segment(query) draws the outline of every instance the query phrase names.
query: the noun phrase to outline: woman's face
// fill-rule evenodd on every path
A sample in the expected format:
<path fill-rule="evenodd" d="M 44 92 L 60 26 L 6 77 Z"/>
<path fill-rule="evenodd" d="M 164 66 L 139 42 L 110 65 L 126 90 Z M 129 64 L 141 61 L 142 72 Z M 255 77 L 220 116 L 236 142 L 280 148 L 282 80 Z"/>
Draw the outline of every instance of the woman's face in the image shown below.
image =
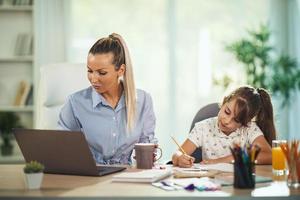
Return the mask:
<path fill-rule="evenodd" d="M 231 133 L 242 126 L 241 123 L 237 122 L 235 117 L 235 108 L 236 100 L 234 99 L 230 101 L 223 104 L 218 114 L 218 126 L 221 131 L 226 134 L 230 134 Z"/>
<path fill-rule="evenodd" d="M 94 54 L 96 55 L 89 54 L 87 60 L 88 79 L 95 90 L 99 93 L 104 93 L 117 89 L 119 84 L 118 79 L 118 77 L 123 76 L 125 70 L 125 66 L 123 65 L 122 64 L 118 71 L 115 70 L 115 65 L 112 64 L 114 54 L 110 53 L 106 53 L 102 54 Z"/>

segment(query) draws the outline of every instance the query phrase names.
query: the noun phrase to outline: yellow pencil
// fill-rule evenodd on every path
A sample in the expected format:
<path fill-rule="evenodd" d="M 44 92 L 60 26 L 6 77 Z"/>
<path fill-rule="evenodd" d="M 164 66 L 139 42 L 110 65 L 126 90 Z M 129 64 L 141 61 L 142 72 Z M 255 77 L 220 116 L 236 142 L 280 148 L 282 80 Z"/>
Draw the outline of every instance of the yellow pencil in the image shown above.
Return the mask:
<path fill-rule="evenodd" d="M 171 137 L 176 144 L 179 148 L 182 153 L 186 155 L 188 154 L 184 151 L 184 150 L 175 139 L 175 138 L 171 136 Z"/>

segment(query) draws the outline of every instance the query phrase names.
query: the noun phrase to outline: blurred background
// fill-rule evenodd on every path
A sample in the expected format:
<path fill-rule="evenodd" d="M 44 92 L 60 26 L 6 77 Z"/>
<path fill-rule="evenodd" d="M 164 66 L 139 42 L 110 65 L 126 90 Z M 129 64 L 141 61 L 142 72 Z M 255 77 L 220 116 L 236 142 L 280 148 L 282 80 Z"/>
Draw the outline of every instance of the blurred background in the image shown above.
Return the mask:
<path fill-rule="evenodd" d="M 137 88 L 144 89 L 152 95 L 157 120 L 156 135 L 163 150 L 163 160 L 169 160 L 172 154 L 177 148 L 171 140 L 170 135 L 175 136 L 181 144 L 187 136 L 194 116 L 201 107 L 211 102 L 221 102 L 223 97 L 234 88 L 244 84 L 265 87 L 271 92 L 275 113 L 276 126 L 279 138 L 288 139 L 299 138 L 300 98 L 299 94 L 300 82 L 300 30 L 300 0 L 150 0 L 0 0 L 0 121 L 0 126 L 2 133 L 2 146 L 9 134 L 3 133 L 11 126 L 20 126 L 35 129 L 39 108 L 36 103 L 39 96 L 37 92 L 40 80 L 39 71 L 42 66 L 57 63 L 85 63 L 88 50 L 96 40 L 115 32 L 123 36 L 129 47 L 133 63 L 135 79 Z M 22 162 L 21 154 L 12 139 L 13 152 L 9 156 L 1 155 L 0 163 Z M 72 78 L 72 70 L 64 76 Z"/>

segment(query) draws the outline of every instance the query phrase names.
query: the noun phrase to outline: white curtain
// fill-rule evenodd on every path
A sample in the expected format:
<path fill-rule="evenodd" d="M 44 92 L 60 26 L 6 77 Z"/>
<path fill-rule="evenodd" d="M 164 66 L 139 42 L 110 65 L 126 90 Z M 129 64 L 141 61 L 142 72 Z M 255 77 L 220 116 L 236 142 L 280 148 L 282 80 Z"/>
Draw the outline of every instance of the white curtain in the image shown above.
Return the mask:
<path fill-rule="evenodd" d="M 274 43 L 279 51 L 280 52 L 286 53 L 292 57 L 297 59 L 299 65 L 300 61 L 300 34 L 299 36 L 300 28 L 299 26 L 300 22 L 300 17 L 299 12 L 300 4 L 300 0 L 274 0 L 270 2 L 270 22 L 271 28 L 273 35 L 273 39 L 272 43 Z M 298 131 L 300 130 L 299 116 L 300 118 L 300 95 L 299 91 L 296 91 L 291 98 L 291 104 L 283 108 L 281 106 L 281 99 L 275 98 L 274 106 L 275 108 L 275 116 L 278 134 L 279 138 L 284 139 L 293 139 L 300 138 Z"/>
<path fill-rule="evenodd" d="M 215 0 L 132 0 L 128 1 L 120 0 L 70 0 L 70 11 L 69 36 L 70 40 L 68 44 L 67 57 L 68 62 L 85 62 L 88 50 L 95 40 L 112 32 L 120 33 L 128 43 L 134 65 L 135 78 L 137 87 L 148 91 L 152 96 L 157 119 L 156 134 L 160 145 L 164 150 L 162 160 L 170 160 L 172 154 L 177 148 L 170 138 L 173 134 L 181 144 L 187 136 L 194 116 L 200 107 L 212 102 L 221 101 L 224 94 L 219 87 L 215 87 L 211 84 L 213 75 L 221 75 L 225 72 L 233 77 L 241 78 L 240 71 L 236 62 L 232 55 L 224 50 L 225 45 L 242 37 L 248 32 L 244 29 L 257 27 L 261 23 L 267 21 L 269 8 L 269 1 L 253 0 L 244 0 L 240 1 L 232 0 L 223 1 Z"/>
<path fill-rule="evenodd" d="M 253 28 L 266 21 L 269 15 L 269 1 L 253 0 L 245 0 L 241 1 L 231 0 L 224 1 L 214 0 L 207 1 L 203 0 L 133 0 L 129 1 L 117 0 L 36 0 L 37 66 L 55 62 L 85 62 L 88 50 L 95 40 L 105 36 L 112 32 L 120 33 L 128 43 L 134 64 L 135 79 L 138 88 L 144 89 L 152 95 L 155 111 L 157 118 L 156 135 L 159 140 L 160 146 L 164 149 L 163 160 L 169 160 L 177 147 L 172 142 L 169 136 L 174 135 L 180 143 L 186 138 L 193 118 L 200 107 L 208 103 L 220 101 L 224 95 L 221 89 L 212 85 L 212 79 L 214 75 L 230 74 L 233 78 L 241 78 L 240 71 L 236 62 L 232 55 L 224 50 L 225 45 L 242 37 L 246 34 L 246 28 Z"/>
<path fill-rule="evenodd" d="M 39 116 L 40 108 L 37 103 L 41 96 L 39 89 L 40 85 L 40 70 L 41 66 L 53 63 L 66 62 L 66 53 L 67 45 L 68 41 L 66 36 L 68 32 L 66 28 L 68 24 L 67 21 L 69 0 L 35 0 L 34 5 L 34 24 L 35 42 L 34 46 L 35 68 L 35 81 L 36 85 L 34 93 L 35 109 L 35 115 L 34 126 L 37 127 L 37 119 Z"/>
<path fill-rule="evenodd" d="M 68 5 L 69 1 L 63 0 L 36 0 L 34 6 L 35 30 L 35 49 L 36 65 L 38 68 L 42 65 L 51 63 L 62 62 L 66 60 L 66 48 L 68 40 L 66 36 L 67 32 L 66 28 L 67 28 Z"/>
<path fill-rule="evenodd" d="M 298 68 L 300 68 L 300 0 L 289 0 L 288 3 L 288 30 L 288 44 L 289 46 L 288 51 L 291 56 L 297 59 L 298 63 Z M 293 97 L 291 102 L 293 102 L 290 107 L 289 112 L 289 139 L 300 139 L 300 135 L 299 133 L 300 129 L 300 125 L 299 121 L 300 117 L 300 93 L 298 90 Z"/>

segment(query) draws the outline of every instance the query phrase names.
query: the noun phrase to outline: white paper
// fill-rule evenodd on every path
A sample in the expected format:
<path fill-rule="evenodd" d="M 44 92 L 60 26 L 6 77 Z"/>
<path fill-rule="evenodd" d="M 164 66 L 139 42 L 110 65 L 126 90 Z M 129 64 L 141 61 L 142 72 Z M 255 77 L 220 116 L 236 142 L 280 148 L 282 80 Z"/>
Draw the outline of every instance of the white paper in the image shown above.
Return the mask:
<path fill-rule="evenodd" d="M 112 177 L 112 181 L 121 182 L 154 182 L 164 178 L 172 174 L 172 171 L 169 169 L 165 169 L 161 170 L 157 169 L 150 169 L 148 170 L 144 170 L 136 172 L 123 172 Z"/>
<path fill-rule="evenodd" d="M 195 164 L 193 168 L 203 170 L 216 170 L 224 172 L 231 172 L 235 171 L 233 169 L 233 164 L 227 163 L 218 163 L 216 164 Z"/>

